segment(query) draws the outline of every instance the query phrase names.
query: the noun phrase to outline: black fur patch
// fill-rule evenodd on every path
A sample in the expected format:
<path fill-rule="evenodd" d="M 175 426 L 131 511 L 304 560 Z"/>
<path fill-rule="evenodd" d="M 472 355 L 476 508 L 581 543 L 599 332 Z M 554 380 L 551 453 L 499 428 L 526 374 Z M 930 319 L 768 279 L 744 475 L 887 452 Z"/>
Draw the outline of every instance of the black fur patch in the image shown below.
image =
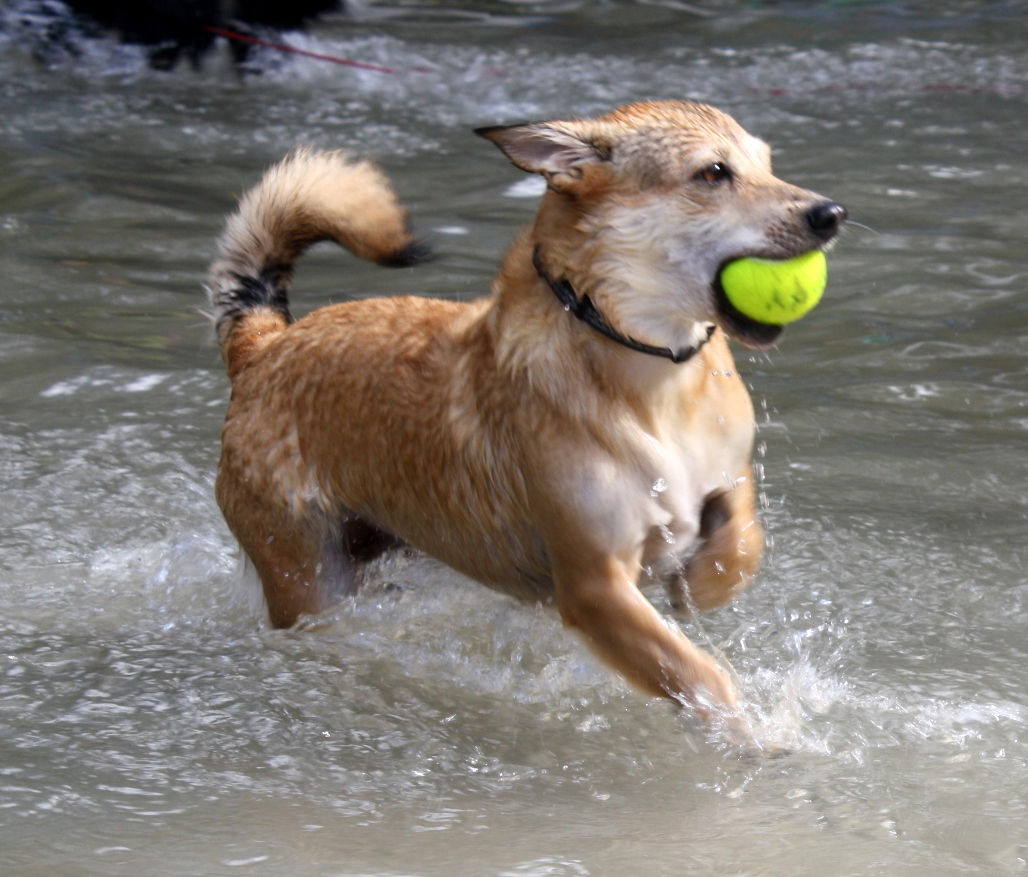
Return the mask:
<path fill-rule="evenodd" d="M 291 266 L 267 266 L 258 276 L 249 275 L 233 272 L 231 276 L 235 282 L 232 287 L 219 293 L 214 301 L 219 325 L 226 320 L 234 320 L 248 313 L 265 308 L 269 308 L 283 315 L 290 324 L 292 320 L 288 305 L 288 292 L 291 275 Z"/>

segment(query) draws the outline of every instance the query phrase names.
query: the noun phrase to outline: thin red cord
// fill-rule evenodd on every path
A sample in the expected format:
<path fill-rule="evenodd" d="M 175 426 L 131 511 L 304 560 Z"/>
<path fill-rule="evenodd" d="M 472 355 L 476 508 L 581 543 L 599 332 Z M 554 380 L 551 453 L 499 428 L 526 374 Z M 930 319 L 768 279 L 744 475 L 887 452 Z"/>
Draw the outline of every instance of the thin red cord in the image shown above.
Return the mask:
<path fill-rule="evenodd" d="M 285 44 L 248 35 L 223 28 L 211 26 L 204 26 L 204 30 L 213 34 L 241 42 L 275 49 L 283 52 L 295 54 L 314 59 L 326 61 L 340 65 L 390 74 L 396 74 L 401 71 L 392 68 L 354 61 L 338 57 L 307 51 Z M 415 68 L 417 72 L 429 72 L 424 68 Z"/>

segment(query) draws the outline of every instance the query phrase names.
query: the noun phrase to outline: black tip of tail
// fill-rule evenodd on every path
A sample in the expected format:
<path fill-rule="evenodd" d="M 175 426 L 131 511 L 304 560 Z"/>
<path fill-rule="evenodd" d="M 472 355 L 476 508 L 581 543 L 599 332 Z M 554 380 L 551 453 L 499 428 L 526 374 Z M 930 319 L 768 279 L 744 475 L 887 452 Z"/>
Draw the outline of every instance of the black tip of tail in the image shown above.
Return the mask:
<path fill-rule="evenodd" d="M 410 267 L 432 261 L 436 258 L 431 247 L 427 242 L 418 239 L 414 239 L 401 249 L 390 254 L 378 260 L 378 264 L 388 267 Z"/>

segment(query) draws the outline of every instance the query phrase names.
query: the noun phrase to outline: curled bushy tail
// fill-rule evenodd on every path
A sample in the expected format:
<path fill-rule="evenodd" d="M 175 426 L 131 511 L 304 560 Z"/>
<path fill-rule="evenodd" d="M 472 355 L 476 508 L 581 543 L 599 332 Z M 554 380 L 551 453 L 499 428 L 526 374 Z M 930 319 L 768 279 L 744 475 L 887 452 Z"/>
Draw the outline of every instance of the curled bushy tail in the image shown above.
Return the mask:
<path fill-rule="evenodd" d="M 383 174 L 367 161 L 353 161 L 341 152 L 320 152 L 300 147 L 266 172 L 261 181 L 242 198 L 238 210 L 229 217 L 219 243 L 219 254 L 209 269 L 207 287 L 213 316 L 225 358 L 234 372 L 257 345 L 237 337 L 251 315 L 259 317 L 254 328 L 265 338 L 274 327 L 283 328 L 290 322 L 288 295 L 294 261 L 312 244 L 330 239 L 357 255 L 388 267 L 414 264 L 427 256 L 427 250 L 410 233 L 407 216 Z"/>

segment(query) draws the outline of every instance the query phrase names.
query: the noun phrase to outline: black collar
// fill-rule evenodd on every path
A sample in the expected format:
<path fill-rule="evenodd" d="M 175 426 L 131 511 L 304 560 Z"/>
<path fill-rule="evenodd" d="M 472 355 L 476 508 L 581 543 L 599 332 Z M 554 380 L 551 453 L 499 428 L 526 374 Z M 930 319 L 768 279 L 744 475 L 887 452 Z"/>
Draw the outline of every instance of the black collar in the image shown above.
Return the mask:
<path fill-rule="evenodd" d="M 538 274 L 549 286 L 565 309 L 578 319 L 608 338 L 632 350 L 646 354 L 668 359 L 673 363 L 685 362 L 698 352 L 705 342 L 698 345 L 674 350 L 670 348 L 653 346 L 623 335 L 607 323 L 586 294 L 580 299 L 570 282 L 565 279 L 553 280 L 542 265 L 540 247 L 536 246 L 533 252 L 533 264 Z"/>

